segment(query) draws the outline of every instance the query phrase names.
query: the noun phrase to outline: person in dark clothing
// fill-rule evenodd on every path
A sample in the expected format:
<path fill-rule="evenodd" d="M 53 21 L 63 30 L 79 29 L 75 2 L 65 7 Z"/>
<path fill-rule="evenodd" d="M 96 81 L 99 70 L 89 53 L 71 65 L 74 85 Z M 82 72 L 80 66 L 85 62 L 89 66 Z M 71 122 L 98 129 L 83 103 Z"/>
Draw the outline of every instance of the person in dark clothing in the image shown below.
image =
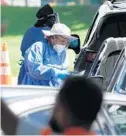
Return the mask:
<path fill-rule="evenodd" d="M 36 14 L 37 20 L 34 25 L 34 26 L 29 27 L 25 33 L 23 37 L 20 49 L 22 54 L 23 59 L 24 58 L 26 50 L 34 43 L 39 41 L 44 42 L 45 42 L 44 33 L 43 35 L 42 30 L 50 30 L 52 28 L 53 24 L 57 22 L 57 14 L 59 13 L 54 13 L 54 12 L 51 6 L 47 4 L 48 5 L 46 5 L 39 9 L 37 13 Z M 25 74 L 26 74 L 24 65 L 23 61 L 22 61 L 18 77 L 18 84 L 22 84 L 22 81 Z"/>
<path fill-rule="evenodd" d="M 41 41 L 44 39 L 44 33 L 42 36 L 42 30 L 50 30 L 52 27 L 55 22 L 56 24 L 57 19 L 56 12 L 55 14 L 51 6 L 47 4 L 48 5 L 46 5 L 39 9 L 37 13 L 36 14 L 37 20 L 34 25 L 34 26 L 29 27 L 24 36 L 23 35 L 23 39 L 21 45 L 21 49 L 20 47 L 22 54 L 23 57 L 25 53 L 25 52 L 34 42 Z"/>
<path fill-rule="evenodd" d="M 4 134 L 8 135 L 12 135 L 16 134 L 16 128 L 18 124 L 18 118 L 8 107 L 5 102 L 1 99 L 1 127 L 4 133 Z"/>
<path fill-rule="evenodd" d="M 27 120 L 27 121 L 23 118 L 19 118 L 18 116 L 14 114 L 6 104 L 2 98 L 1 100 L 1 127 L 3 134 L 8 135 L 39 135 L 41 130 L 39 129 L 41 128 L 39 128 L 33 124 L 31 124 L 31 122 Z"/>
<path fill-rule="evenodd" d="M 91 126 L 97 115 L 100 109 L 102 102 L 102 98 L 103 98 L 102 94 L 102 90 L 92 81 L 83 77 L 78 76 L 76 77 L 70 77 L 66 80 L 64 84 L 60 90 L 58 95 L 57 98 L 52 117 L 50 121 L 50 126 L 52 130 L 52 132 L 54 132 L 65 135 L 74 135 L 72 134 L 81 135 L 90 135 L 94 134 L 94 133 L 90 131 Z"/>

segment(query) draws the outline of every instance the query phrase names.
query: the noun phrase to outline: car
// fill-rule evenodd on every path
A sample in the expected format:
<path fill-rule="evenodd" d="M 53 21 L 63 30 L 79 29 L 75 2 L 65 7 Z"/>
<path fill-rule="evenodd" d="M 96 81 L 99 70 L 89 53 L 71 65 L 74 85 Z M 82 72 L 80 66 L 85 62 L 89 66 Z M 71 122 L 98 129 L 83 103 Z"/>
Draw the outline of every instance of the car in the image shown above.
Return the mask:
<path fill-rule="evenodd" d="M 104 40 L 110 37 L 115 37 L 113 38 L 120 37 L 124 37 L 126 36 L 126 32 L 124 31 L 125 27 L 126 21 L 124 18 L 124 17 L 126 14 L 126 1 L 115 2 L 117 1 L 115 0 L 113 2 L 107 1 L 105 1 L 105 3 L 101 5 L 96 13 L 92 23 L 91 27 L 90 27 L 84 42 L 84 47 L 89 47 L 87 48 L 95 50 L 97 51 L 101 45 Z"/>
<path fill-rule="evenodd" d="M 108 135 L 114 135 L 118 134 L 119 135 L 126 134 L 126 120 L 123 119 L 126 117 L 126 115 L 122 113 L 125 113 L 126 111 L 126 109 L 124 108 L 120 109 L 119 107 L 126 107 L 126 96 L 124 95 L 119 94 L 105 93 L 104 96 L 104 100 L 103 105 L 100 112 L 99 113 L 96 120 L 95 121 L 92 126 L 92 130 L 96 132 L 97 134 Z M 21 119 L 29 122 L 32 124 L 34 124 L 41 132 L 41 129 L 48 126 L 49 118 L 50 120 L 51 115 L 55 102 L 56 95 L 50 93 L 50 95 L 41 96 L 40 94 L 39 94 L 33 98 L 25 99 L 21 98 L 24 100 L 15 101 L 8 103 L 8 105 L 13 112 Z M 30 130 L 25 133 L 26 132 L 24 132 L 27 126 L 24 125 L 22 129 L 22 134 L 34 134 L 34 130 Z M 118 110 L 121 112 L 121 114 L 117 112 L 115 116 L 115 111 Z M 116 106 L 114 105 L 118 105 L 118 107 Z"/>
<path fill-rule="evenodd" d="M 46 109 L 48 107 L 53 104 L 54 106 L 54 103 L 53 102 L 58 91 L 58 88 L 49 87 L 29 86 L 11 86 L 1 86 L 1 96 L 2 98 L 17 116 L 19 116 L 28 111 L 35 110 L 39 108 L 42 108 L 42 110 Z M 47 121 L 44 121 L 42 122 L 47 124 Z M 43 114 L 44 117 L 43 120 L 46 118 Z M 39 117 L 41 116 L 37 116 L 37 120 Z M 5 134 L 2 132 L 1 130 L 1 134 Z M 24 129 L 27 128 L 25 125 Z M 31 130 L 33 133 L 34 134 L 33 129 L 33 131 Z M 32 100 L 32 104 L 31 102 Z M 40 119 L 41 121 L 41 118 Z"/>
<path fill-rule="evenodd" d="M 88 62 L 91 68 L 83 74 L 85 75 L 85 74 L 90 77 L 91 76 L 99 75 L 103 76 L 104 83 L 104 87 L 105 86 L 107 87 L 109 83 L 112 76 L 112 73 L 115 71 L 114 68 L 117 67 L 116 62 L 119 61 L 120 55 L 122 54 L 121 51 L 125 49 L 123 48 L 126 47 L 126 38 L 109 38 L 105 40 L 102 45 L 100 49 L 96 55 L 93 61 L 92 62 L 88 61 L 87 62 L 88 65 Z"/>
<path fill-rule="evenodd" d="M 83 46 L 80 51 L 80 52 L 77 56 L 75 60 L 74 71 L 79 72 L 83 71 L 84 70 L 86 71 L 90 69 L 90 65 L 88 68 L 88 66 L 86 67 L 85 61 L 87 53 L 88 52 L 93 52 L 97 54 L 104 40 L 105 40 L 110 37 L 116 38 L 119 37 L 126 37 L 126 17 L 125 19 L 126 13 L 126 1 L 114 2 L 107 1 L 103 4 L 102 4 L 96 13 L 92 23 L 91 27 L 90 27 L 84 42 Z M 94 55 L 93 57 L 95 57 Z"/>
<path fill-rule="evenodd" d="M 105 79 L 109 78 L 106 76 L 110 76 L 110 72 L 111 74 L 113 67 L 114 69 L 114 65 L 118 58 L 125 45 L 126 41 L 126 38 L 116 38 L 110 37 L 112 38 L 107 38 L 102 44 L 98 52 L 97 52 L 93 50 L 87 50 L 85 55 L 83 57 L 83 62 L 85 62 L 81 64 L 81 68 L 83 67 L 84 71 L 85 69 L 84 76 L 92 76 L 97 74 L 101 74 Z M 108 69 L 107 71 L 105 70 Z M 104 72 L 106 71 L 107 73 Z M 112 65 L 109 65 L 110 64 Z"/>
<path fill-rule="evenodd" d="M 97 58 L 96 57 L 92 66 L 91 71 L 88 77 L 89 78 L 93 78 L 95 82 L 101 86 L 102 86 L 103 90 L 109 92 L 116 93 L 120 93 L 126 95 L 126 47 L 125 45 L 123 49 L 122 47 L 121 53 L 118 49 L 115 53 L 115 55 L 116 56 L 112 56 L 113 54 L 110 55 L 111 58 L 107 57 L 109 58 L 103 57 L 105 56 L 101 56 L 104 58 L 101 60 L 104 61 L 104 63 L 102 70 L 102 72 L 97 72 L 95 71 L 99 71 L 98 67 L 99 69 L 100 64 L 99 63 L 99 59 Z M 108 60 L 109 61 L 110 61 L 109 59 L 113 59 L 113 60 L 114 61 L 106 63 L 106 61 L 107 61 L 108 58 Z M 126 41 L 124 41 L 124 40 L 125 38 L 121 38 L 122 43 L 124 42 L 126 43 Z M 117 39 L 119 40 L 118 38 L 114 38 L 117 40 Z M 105 73 L 103 71 L 105 69 Z M 103 75 L 105 74 L 107 75 L 108 76 Z M 108 54 L 110 53 L 108 52 L 107 52 Z M 111 57 L 114 57 L 114 60 L 113 58 Z M 118 47 L 117 45 L 116 47 Z M 105 60 L 106 60 L 105 62 L 104 59 Z M 97 66 L 98 64 L 99 66 Z M 103 72 L 103 74 L 101 73 Z M 99 55 L 98 56 L 99 58 Z"/>
<path fill-rule="evenodd" d="M 55 95 L 57 93 L 58 89 L 58 88 L 53 87 L 37 86 L 32 86 L 26 85 L 28 86 L 23 85 L 17 86 L 19 85 L 15 86 L 10 86 L 6 85 L 8 86 L 3 85 L 0 90 L 1 96 L 7 103 L 11 103 L 24 100 L 31 99 L 39 95 L 42 96 L 50 95 L 51 92 L 51 95 Z"/>

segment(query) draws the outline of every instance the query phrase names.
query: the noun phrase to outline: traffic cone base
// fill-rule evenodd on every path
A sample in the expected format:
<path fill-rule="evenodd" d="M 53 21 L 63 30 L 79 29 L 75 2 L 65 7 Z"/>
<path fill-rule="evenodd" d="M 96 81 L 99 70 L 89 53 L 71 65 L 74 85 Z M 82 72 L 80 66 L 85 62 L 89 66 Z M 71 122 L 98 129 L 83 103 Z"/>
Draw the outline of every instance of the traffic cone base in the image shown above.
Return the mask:
<path fill-rule="evenodd" d="M 1 75 L 1 77 L 0 84 L 3 85 L 8 85 L 12 84 L 12 76 L 10 75 Z"/>

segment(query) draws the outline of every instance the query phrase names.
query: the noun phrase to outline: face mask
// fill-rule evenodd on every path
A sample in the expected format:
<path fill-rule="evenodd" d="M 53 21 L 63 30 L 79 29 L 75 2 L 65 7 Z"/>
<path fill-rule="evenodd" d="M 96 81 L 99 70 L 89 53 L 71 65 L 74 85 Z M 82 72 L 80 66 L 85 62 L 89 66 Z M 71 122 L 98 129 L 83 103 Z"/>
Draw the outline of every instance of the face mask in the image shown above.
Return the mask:
<path fill-rule="evenodd" d="M 63 45 L 59 45 L 57 44 L 53 46 L 54 50 L 59 54 L 61 54 L 64 50 L 65 52 L 66 47 Z"/>

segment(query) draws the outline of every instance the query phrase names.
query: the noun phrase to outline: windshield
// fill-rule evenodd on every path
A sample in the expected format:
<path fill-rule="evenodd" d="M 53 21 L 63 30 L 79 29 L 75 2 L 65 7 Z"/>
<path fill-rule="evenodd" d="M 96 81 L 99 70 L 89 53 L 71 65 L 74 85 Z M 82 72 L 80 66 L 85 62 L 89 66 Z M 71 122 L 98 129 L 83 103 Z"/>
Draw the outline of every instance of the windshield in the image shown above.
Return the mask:
<path fill-rule="evenodd" d="M 114 90 L 119 93 L 126 93 L 126 62 L 125 62 L 122 68 L 119 76 L 118 75 L 118 79 L 115 85 Z"/>

